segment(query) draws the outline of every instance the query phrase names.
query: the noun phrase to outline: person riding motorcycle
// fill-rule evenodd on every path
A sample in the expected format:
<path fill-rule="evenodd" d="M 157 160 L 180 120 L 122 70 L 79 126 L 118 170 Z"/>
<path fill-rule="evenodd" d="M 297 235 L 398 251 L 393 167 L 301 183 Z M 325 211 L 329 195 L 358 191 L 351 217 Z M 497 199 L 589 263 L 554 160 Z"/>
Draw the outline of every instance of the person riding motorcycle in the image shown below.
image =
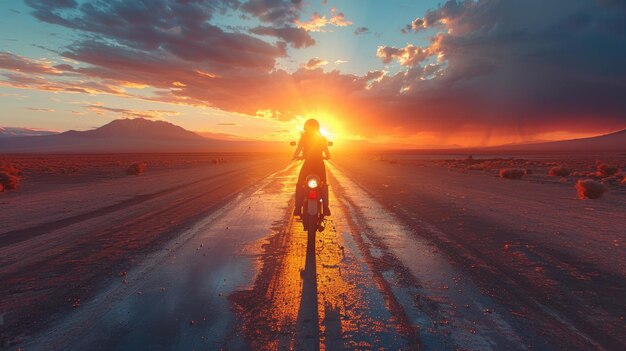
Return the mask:
<path fill-rule="evenodd" d="M 324 160 L 330 159 L 330 154 L 328 148 L 328 142 L 326 138 L 320 134 L 320 125 L 318 121 L 314 119 L 308 119 L 304 125 L 304 129 L 292 159 L 305 159 L 301 168 L 296 186 L 296 203 L 294 213 L 295 216 L 302 216 L 302 205 L 304 198 L 304 190 L 305 180 L 308 175 L 314 174 L 319 176 L 321 181 L 321 196 L 323 200 L 323 216 L 330 216 L 330 210 L 328 206 L 328 188 Z M 299 155 L 302 151 L 302 156 Z"/>

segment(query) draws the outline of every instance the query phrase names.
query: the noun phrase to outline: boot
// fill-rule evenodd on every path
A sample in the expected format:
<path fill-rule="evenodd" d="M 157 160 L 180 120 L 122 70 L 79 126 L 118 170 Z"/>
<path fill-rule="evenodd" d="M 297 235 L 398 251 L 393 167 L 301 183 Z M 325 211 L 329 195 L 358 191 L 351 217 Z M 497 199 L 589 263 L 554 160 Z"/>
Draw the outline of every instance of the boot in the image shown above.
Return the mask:
<path fill-rule="evenodd" d="M 329 192 L 328 185 L 324 184 L 321 189 L 321 195 L 323 202 L 323 216 L 330 216 L 331 212 L 329 208 Z"/>
<path fill-rule="evenodd" d="M 298 216 L 302 217 L 302 213 L 303 193 L 302 188 L 300 184 L 297 184 L 296 186 L 295 203 L 294 216 Z"/>

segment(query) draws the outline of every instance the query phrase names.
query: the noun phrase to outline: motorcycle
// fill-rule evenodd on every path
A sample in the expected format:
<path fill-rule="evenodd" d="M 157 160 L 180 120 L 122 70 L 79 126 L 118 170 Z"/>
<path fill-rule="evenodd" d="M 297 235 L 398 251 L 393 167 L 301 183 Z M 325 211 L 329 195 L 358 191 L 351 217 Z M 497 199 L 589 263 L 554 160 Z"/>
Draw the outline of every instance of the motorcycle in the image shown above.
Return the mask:
<path fill-rule="evenodd" d="M 323 212 L 324 201 L 328 201 L 328 184 L 322 182 L 320 176 L 315 174 L 310 174 L 305 177 L 305 183 L 299 185 L 304 194 L 302 204 L 296 204 L 296 206 L 301 206 L 302 220 L 304 230 L 307 231 L 309 239 L 314 239 L 317 231 L 322 232 L 325 228 L 326 221 Z M 329 141 L 327 146 L 332 146 L 333 142 Z M 291 142 L 291 146 L 295 146 L 296 142 Z M 298 160 L 303 160 L 303 158 L 299 156 Z"/>

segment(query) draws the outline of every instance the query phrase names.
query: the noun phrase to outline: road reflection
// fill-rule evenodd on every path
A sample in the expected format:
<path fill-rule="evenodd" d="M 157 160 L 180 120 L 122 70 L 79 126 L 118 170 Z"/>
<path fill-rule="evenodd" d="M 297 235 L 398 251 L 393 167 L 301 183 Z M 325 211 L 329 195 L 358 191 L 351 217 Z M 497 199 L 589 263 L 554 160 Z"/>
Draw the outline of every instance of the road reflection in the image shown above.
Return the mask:
<path fill-rule="evenodd" d="M 347 222 L 347 216 L 331 187 L 330 198 L 332 215 L 327 223 L 325 232 L 317 233 L 316 238 L 309 238 L 300 221 L 286 214 L 283 230 L 266 240 L 259 261 L 261 267 L 252 289 L 234 299 L 240 315 L 241 327 L 252 350 L 329 350 L 336 351 L 354 349 L 412 349 L 399 331 L 401 322 L 393 313 L 388 300 L 373 278 L 367 261 L 360 252 L 360 245 L 352 238 L 354 234 Z M 283 179 L 283 191 L 293 193 L 297 169 L 293 173 Z"/>

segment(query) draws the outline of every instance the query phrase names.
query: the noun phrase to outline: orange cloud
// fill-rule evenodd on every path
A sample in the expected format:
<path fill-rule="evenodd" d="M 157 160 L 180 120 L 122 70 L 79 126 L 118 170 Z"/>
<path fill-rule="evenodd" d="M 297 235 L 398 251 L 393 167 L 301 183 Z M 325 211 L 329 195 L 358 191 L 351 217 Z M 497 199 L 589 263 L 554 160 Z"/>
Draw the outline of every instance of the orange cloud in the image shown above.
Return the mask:
<path fill-rule="evenodd" d="M 328 61 L 322 59 L 315 57 L 317 58 L 312 58 L 305 63 L 300 66 L 302 68 L 309 69 L 309 70 L 321 68 L 323 65 L 327 65 Z"/>
<path fill-rule="evenodd" d="M 316 12 L 312 16 L 310 20 L 304 22 L 297 20 L 294 22 L 298 28 L 301 28 L 307 31 L 314 32 L 324 32 L 326 27 L 330 25 L 338 27 L 344 27 L 348 26 L 352 24 L 352 22 L 347 20 L 343 12 L 338 12 L 334 6 L 331 10 L 330 18 L 323 16 Z"/>
<path fill-rule="evenodd" d="M 379 46 L 376 53 L 377 57 L 381 58 L 383 63 L 387 64 L 394 60 L 398 61 L 402 66 L 413 66 L 425 60 L 434 54 L 433 50 L 430 47 L 428 48 L 417 47 L 413 45 L 409 44 L 403 48 L 398 48 L 387 46 Z"/>
<path fill-rule="evenodd" d="M 6 52 L 0 52 L 0 69 L 1 69 L 29 74 L 43 74 L 52 75 L 50 74 L 58 75 L 64 72 L 63 68 L 72 67 L 68 65 L 60 65 L 56 67 L 52 66 L 49 62 L 43 61 L 37 61 L 33 60 Z"/>

